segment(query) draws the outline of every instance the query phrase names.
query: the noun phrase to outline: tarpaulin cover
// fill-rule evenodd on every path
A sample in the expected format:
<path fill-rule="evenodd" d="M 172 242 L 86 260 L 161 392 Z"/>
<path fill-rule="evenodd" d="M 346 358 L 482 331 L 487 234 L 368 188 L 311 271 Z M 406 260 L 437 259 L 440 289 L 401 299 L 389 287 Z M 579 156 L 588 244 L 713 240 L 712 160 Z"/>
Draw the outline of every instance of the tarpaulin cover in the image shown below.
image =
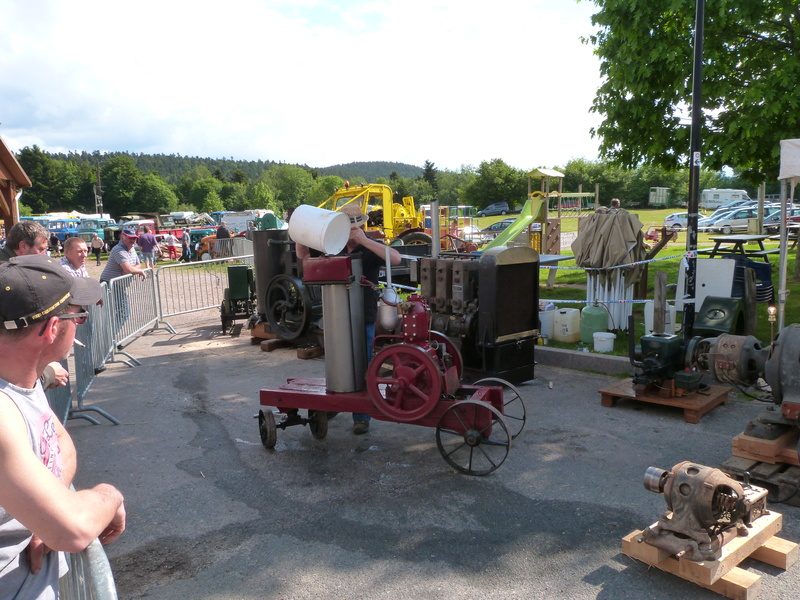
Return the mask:
<path fill-rule="evenodd" d="M 646 252 L 641 220 L 635 215 L 622 210 L 617 212 L 594 213 L 580 220 L 578 236 L 571 246 L 578 266 L 585 268 L 606 268 L 636 262 L 644 259 Z M 626 285 L 631 285 L 637 282 L 641 274 L 640 267 L 624 268 Z"/>
<path fill-rule="evenodd" d="M 539 168 L 535 169 L 527 174 L 528 177 L 551 177 L 564 178 L 565 174 L 553 169 Z"/>

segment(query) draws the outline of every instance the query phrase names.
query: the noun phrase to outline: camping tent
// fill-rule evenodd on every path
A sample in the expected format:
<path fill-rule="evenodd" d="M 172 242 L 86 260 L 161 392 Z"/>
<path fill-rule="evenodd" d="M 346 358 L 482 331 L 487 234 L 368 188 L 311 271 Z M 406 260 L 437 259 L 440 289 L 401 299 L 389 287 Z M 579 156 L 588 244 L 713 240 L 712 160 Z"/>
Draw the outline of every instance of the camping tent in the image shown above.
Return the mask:
<path fill-rule="evenodd" d="M 784 326 L 784 319 L 785 305 L 788 293 L 786 288 L 788 239 L 786 225 L 788 210 L 794 200 L 794 188 L 800 181 L 800 139 L 790 139 L 780 141 L 781 151 L 781 159 L 780 170 L 778 179 L 789 185 L 789 195 L 781 193 L 782 207 L 780 233 L 780 258 L 778 304 L 778 328 L 779 332 Z"/>

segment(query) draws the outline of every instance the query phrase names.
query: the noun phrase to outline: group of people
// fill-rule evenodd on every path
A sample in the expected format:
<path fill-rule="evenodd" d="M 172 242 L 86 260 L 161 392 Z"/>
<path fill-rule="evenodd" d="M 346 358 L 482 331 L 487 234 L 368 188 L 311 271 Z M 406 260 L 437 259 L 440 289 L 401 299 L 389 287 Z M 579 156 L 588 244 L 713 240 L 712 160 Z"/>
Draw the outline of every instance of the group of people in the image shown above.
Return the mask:
<path fill-rule="evenodd" d="M 64 257 L 59 260 L 47 255 L 50 233 L 35 221 L 20 221 L 9 230 L 5 247 L 0 252 L 0 429 L 0 598 L 57 598 L 58 580 L 67 570 L 62 552 L 80 552 L 97 537 L 103 544 L 113 542 L 124 531 L 126 518 L 123 495 L 109 484 L 100 484 L 85 490 L 76 491 L 70 487 L 77 468 L 75 447 L 67 431 L 49 407 L 44 390 L 67 383 L 68 375 L 60 364 L 72 349 L 77 327 L 85 323 L 89 315 L 87 307 L 101 302 L 102 294 L 100 283 L 89 276 L 84 265 L 89 250 L 84 239 L 69 237 L 64 244 Z"/>

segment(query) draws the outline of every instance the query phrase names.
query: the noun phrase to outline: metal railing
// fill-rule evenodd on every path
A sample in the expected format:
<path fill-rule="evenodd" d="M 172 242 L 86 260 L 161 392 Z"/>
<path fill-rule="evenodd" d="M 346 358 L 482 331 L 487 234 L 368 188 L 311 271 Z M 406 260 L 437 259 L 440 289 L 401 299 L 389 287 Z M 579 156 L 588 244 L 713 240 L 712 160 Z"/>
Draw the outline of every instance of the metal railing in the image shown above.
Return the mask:
<path fill-rule="evenodd" d="M 82 326 L 77 328 L 74 358 L 74 369 L 77 406 L 72 407 L 70 386 L 47 391 L 48 398 L 57 415 L 64 421 L 68 418 L 81 418 L 97 424 L 97 420 L 85 413 L 94 412 L 119 425 L 118 420 L 102 409 L 84 406 L 83 401 L 98 373 L 102 371 L 106 363 L 117 360 L 116 355 L 124 355 L 128 359 L 120 361 L 131 367 L 142 364 L 121 346 L 151 330 L 162 326 L 175 334 L 174 328 L 167 322 L 168 317 L 219 307 L 222 303 L 225 289 L 228 285 L 227 268 L 230 263 L 253 264 L 253 255 L 249 254 L 198 262 L 173 264 L 145 271 L 149 276 L 143 280 L 137 275 L 124 275 L 101 285 L 103 296 L 102 305 L 87 307 L 89 318 Z M 252 248 L 252 242 L 243 238 L 234 238 L 220 241 L 232 251 Z"/>

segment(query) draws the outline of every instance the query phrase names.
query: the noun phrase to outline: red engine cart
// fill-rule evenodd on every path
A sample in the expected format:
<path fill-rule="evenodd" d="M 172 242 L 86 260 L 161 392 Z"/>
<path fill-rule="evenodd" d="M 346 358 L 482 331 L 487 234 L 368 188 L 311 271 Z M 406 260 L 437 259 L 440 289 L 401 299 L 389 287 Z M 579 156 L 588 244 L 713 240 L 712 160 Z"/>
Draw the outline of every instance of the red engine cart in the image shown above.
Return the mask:
<path fill-rule="evenodd" d="M 430 312 L 423 298 L 415 295 L 398 305 L 401 333 L 376 337 L 374 346 L 378 349 L 367 367 L 365 376 L 343 383 L 336 380 L 341 373 L 357 370 L 359 341 L 348 340 L 354 329 L 350 318 L 358 313 L 341 298 L 361 299 L 361 290 L 354 286 L 349 263 L 343 272 L 347 275 L 331 274 L 331 262 L 350 256 L 304 260 L 304 280 L 323 285 L 323 310 L 326 320 L 325 344 L 334 351 L 326 352 L 326 378 L 293 378 L 278 389 L 260 390 L 260 404 L 277 410 L 261 409 L 258 415 L 261 441 L 269 449 L 277 444 L 277 430 L 296 425 L 308 425 L 314 438 L 321 439 L 327 435 L 328 419 L 339 412 L 368 414 L 374 419 L 436 428 L 436 444 L 444 460 L 459 472 L 472 475 L 485 475 L 497 469 L 507 457 L 513 439 L 522 431 L 527 416 L 519 390 L 502 379 L 490 378 L 467 385 L 461 385 L 462 363 L 457 347 L 446 336 L 430 329 Z M 311 261 L 329 261 L 318 265 L 324 275 L 315 276 L 316 268 L 305 265 Z M 345 364 L 328 365 L 344 359 Z M 282 415 L 277 423 L 275 414 Z"/>

